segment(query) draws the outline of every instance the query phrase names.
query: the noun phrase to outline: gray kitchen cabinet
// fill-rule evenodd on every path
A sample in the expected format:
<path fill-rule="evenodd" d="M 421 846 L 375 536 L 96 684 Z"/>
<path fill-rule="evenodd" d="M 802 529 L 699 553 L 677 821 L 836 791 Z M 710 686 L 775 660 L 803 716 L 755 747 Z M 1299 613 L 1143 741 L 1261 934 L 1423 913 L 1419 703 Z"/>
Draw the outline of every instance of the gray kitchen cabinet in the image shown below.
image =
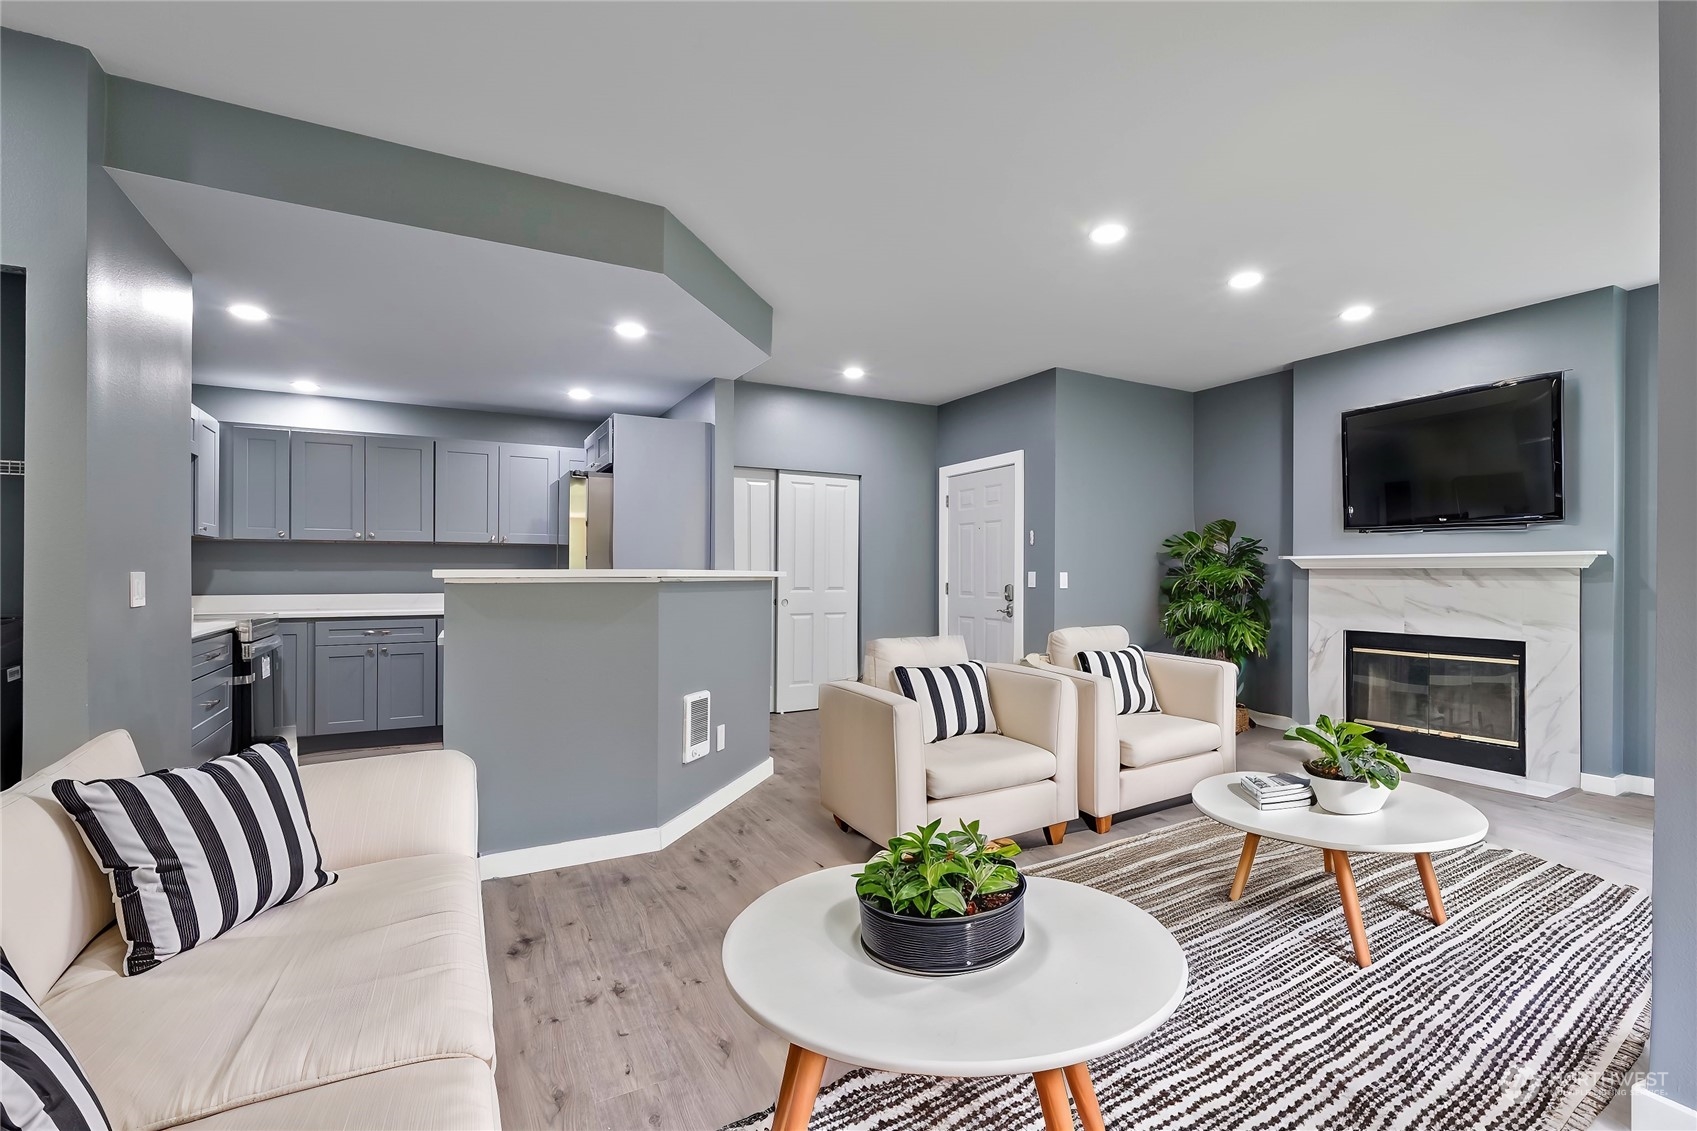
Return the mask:
<path fill-rule="evenodd" d="M 221 428 L 223 461 L 227 464 L 227 490 L 221 493 L 222 534 L 232 539 L 287 540 L 290 536 L 290 433 L 286 430 L 244 425 L 229 425 Z"/>
<path fill-rule="evenodd" d="M 233 741 L 232 687 L 234 634 L 222 633 L 191 642 L 190 725 L 191 756 L 196 763 L 230 753 Z"/>
<path fill-rule="evenodd" d="M 439 620 L 438 625 L 437 650 L 436 654 L 437 674 L 437 702 L 435 722 L 437 726 L 443 726 L 443 703 L 445 699 L 445 634 L 441 627 L 443 622 Z"/>
<path fill-rule="evenodd" d="M 318 646 L 314 650 L 313 691 L 314 735 L 326 735 L 378 730 L 378 684 L 379 664 L 376 644 Z"/>
<path fill-rule="evenodd" d="M 437 725 L 438 712 L 437 645 L 433 642 L 378 644 L 377 676 L 378 730 L 425 727 Z"/>
<path fill-rule="evenodd" d="M 435 541 L 449 543 L 488 543 L 497 541 L 500 510 L 499 444 L 491 442 L 441 440 L 435 443 Z"/>
<path fill-rule="evenodd" d="M 342 541 L 365 539 L 365 485 L 364 436 L 296 431 L 290 434 L 290 531 L 296 541 Z"/>
<path fill-rule="evenodd" d="M 219 494 L 220 490 L 220 423 L 208 414 L 191 405 L 191 439 L 190 452 L 192 495 L 191 536 L 217 538 L 220 534 Z"/>
<path fill-rule="evenodd" d="M 311 673 L 303 658 L 311 659 L 311 622 L 284 622 L 278 626 L 279 649 L 271 653 L 272 676 L 264 694 L 255 694 L 253 707 L 255 734 L 263 736 L 279 735 L 285 727 L 295 727 L 297 736 L 313 734 L 310 706 Z"/>
<path fill-rule="evenodd" d="M 533 445 L 501 444 L 499 450 L 499 542 L 516 544 L 555 544 L 558 539 L 557 491 L 560 474 L 560 452 L 558 448 Z"/>
<path fill-rule="evenodd" d="M 367 435 L 364 439 L 366 541 L 428 542 L 433 540 L 435 532 L 435 440 L 418 438 Z"/>

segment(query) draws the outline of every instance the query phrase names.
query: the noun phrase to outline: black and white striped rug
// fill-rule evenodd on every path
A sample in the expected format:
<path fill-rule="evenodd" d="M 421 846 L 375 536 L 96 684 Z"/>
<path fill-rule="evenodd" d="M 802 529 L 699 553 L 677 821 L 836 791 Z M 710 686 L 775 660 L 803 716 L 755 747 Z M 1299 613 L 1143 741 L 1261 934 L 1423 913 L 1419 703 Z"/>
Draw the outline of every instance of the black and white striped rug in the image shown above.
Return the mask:
<path fill-rule="evenodd" d="M 1284 1131 L 1395 1129 L 1577 1129 L 1587 1127 L 1632 1067 L 1648 1033 L 1651 911 L 1647 894 L 1528 854 L 1482 845 L 1434 856 L 1449 917 L 1443 928 L 1430 924 L 1416 867 L 1408 857 L 1362 855 L 1352 860 L 1375 963 L 1356 968 L 1336 889 L 1315 849 L 1263 840 L 1243 900 L 1226 901 L 1243 835 L 1202 818 L 1027 870 L 1109 891 L 1149 911 L 1184 944 L 1191 978 L 1184 1003 L 1166 1023 L 1139 1043 L 1090 1065 L 1109 1128 Z M 1041 1116 L 1030 1077 L 945 1080 L 856 1070 L 820 1092 L 810 1131 L 1040 1130 Z M 769 1110 L 732 1124 L 731 1128 L 770 1128 Z M 1129 955 L 1125 976 L 1138 976 Z"/>

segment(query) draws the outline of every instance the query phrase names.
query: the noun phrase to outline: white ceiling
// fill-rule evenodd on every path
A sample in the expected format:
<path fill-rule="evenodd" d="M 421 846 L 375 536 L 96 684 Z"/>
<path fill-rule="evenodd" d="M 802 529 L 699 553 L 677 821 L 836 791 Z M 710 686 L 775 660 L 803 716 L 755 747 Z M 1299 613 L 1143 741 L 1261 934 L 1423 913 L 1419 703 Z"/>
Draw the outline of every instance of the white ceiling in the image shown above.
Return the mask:
<path fill-rule="evenodd" d="M 1301 358 L 1602 285 L 1638 286 L 1656 279 L 1656 16 L 1654 3 L 993 3 L 115 3 L 51 4 L 7 0 L 4 23 L 89 46 L 109 72 L 666 205 L 775 307 L 774 354 L 753 379 L 936 403 L 1053 365 L 1196 389 L 1269 371 Z M 1099 218 L 1122 218 L 1134 232 L 1119 248 L 1098 249 L 1083 234 Z M 1223 279 L 1250 265 L 1268 274 L 1258 292 L 1229 292 Z M 1355 301 L 1378 306 L 1366 323 L 1340 324 L 1335 314 Z M 836 371 L 854 361 L 869 377 L 850 387 Z"/>
<path fill-rule="evenodd" d="M 194 375 L 198 383 L 284 391 L 295 378 L 315 379 L 327 396 L 589 416 L 616 411 L 662 413 L 709 377 L 737 377 L 766 358 L 665 275 L 114 170 L 112 176 L 195 277 Z M 254 302 L 273 316 L 263 324 L 239 321 L 225 311 L 234 302 Z M 628 342 L 611 331 L 624 318 L 652 327 L 647 338 Z M 579 386 L 595 395 L 591 402 L 570 401 L 565 392 Z"/>

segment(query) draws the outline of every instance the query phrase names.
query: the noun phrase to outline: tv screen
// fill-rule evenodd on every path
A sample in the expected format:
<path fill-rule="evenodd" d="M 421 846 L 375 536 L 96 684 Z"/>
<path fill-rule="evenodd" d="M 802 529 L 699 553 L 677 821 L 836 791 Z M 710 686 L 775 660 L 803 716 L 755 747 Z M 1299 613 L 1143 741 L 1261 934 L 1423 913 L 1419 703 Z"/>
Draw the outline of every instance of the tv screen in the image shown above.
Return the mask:
<path fill-rule="evenodd" d="M 1561 418 L 1561 374 L 1554 373 L 1348 412 L 1343 415 L 1343 475 L 1346 528 L 1362 530 L 1430 528 L 1551 521 L 1563 518 Z"/>

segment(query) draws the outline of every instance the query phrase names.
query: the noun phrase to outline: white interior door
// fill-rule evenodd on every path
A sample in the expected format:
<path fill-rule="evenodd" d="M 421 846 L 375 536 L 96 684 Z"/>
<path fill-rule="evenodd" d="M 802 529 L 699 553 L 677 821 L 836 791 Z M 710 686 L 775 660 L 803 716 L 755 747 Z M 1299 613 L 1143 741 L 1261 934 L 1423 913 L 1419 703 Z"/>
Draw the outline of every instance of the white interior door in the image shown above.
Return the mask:
<path fill-rule="evenodd" d="M 737 570 L 775 570 L 776 492 L 776 472 L 768 470 L 738 468 L 735 473 L 733 503 L 733 568 Z"/>
<path fill-rule="evenodd" d="M 774 694 L 776 711 L 783 712 L 817 709 L 820 683 L 854 678 L 857 672 L 859 487 L 857 479 L 779 472 L 777 476 L 777 569 L 785 575 L 777 581 L 778 597 Z"/>
<path fill-rule="evenodd" d="M 943 470 L 943 546 L 944 588 L 941 620 L 944 633 L 964 636 L 970 658 L 986 662 L 1014 662 L 1020 657 L 1023 622 L 1020 578 L 1023 556 L 1020 534 L 1023 522 L 1020 494 L 1022 461 L 1009 457 L 993 457 L 1007 462 L 982 461 Z"/>

